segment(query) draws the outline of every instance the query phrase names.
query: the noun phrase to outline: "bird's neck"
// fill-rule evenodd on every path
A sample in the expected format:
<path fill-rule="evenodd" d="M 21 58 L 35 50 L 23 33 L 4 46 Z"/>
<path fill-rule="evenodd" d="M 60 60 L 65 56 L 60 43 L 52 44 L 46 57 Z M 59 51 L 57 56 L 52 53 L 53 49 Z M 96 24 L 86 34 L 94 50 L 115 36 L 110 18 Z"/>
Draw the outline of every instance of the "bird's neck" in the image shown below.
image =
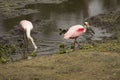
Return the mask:
<path fill-rule="evenodd" d="M 30 34 L 31 32 L 31 30 L 26 30 L 26 33 L 27 37 L 32 43 L 36 51 L 37 47 L 36 44 L 35 44 L 33 39 Z"/>
<path fill-rule="evenodd" d="M 87 28 L 87 26 L 85 25 L 83 25 L 84 29 L 84 32 L 86 32 Z"/>
<path fill-rule="evenodd" d="M 26 34 L 27 38 L 30 38 L 31 37 L 30 32 L 31 34 L 31 30 L 26 30 Z"/>
<path fill-rule="evenodd" d="M 87 29 L 87 26 L 86 25 L 82 26 L 86 29 Z"/>

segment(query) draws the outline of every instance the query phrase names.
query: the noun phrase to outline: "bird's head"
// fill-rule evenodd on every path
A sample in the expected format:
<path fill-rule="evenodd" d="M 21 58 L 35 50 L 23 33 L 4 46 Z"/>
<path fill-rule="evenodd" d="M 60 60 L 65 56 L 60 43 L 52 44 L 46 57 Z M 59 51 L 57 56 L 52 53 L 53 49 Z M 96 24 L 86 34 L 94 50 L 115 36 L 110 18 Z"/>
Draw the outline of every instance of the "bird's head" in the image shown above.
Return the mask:
<path fill-rule="evenodd" d="M 86 28 L 90 28 L 89 22 L 84 22 L 84 25 Z"/>
<path fill-rule="evenodd" d="M 92 30 L 92 29 L 89 24 L 89 22 L 84 22 L 84 26 L 86 27 L 87 31 L 89 31 L 94 34 L 96 33 Z"/>

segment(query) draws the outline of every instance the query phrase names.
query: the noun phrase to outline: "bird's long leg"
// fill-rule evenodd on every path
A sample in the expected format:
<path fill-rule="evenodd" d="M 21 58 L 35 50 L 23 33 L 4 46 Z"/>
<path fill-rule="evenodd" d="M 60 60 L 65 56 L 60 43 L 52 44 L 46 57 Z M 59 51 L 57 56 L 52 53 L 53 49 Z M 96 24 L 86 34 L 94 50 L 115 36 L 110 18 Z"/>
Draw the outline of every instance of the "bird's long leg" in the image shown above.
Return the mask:
<path fill-rule="evenodd" d="M 80 46 L 79 42 L 76 40 L 76 45 L 77 43 L 79 47 Z"/>
<path fill-rule="evenodd" d="M 76 45 L 76 39 L 75 37 L 74 45 L 74 49 L 72 50 L 75 50 L 75 45 L 76 47 L 75 43 Z"/>
<path fill-rule="evenodd" d="M 29 39 L 32 43 L 34 47 L 34 51 L 38 50 L 37 49 L 37 47 L 33 39 L 30 34 L 30 30 L 27 30 L 26 33 L 27 39 Z"/>
<path fill-rule="evenodd" d="M 25 33 L 26 43 L 26 48 L 27 54 L 29 52 L 28 47 L 28 39 Z"/>
<path fill-rule="evenodd" d="M 24 35 L 24 32 L 22 32 L 23 38 L 23 51 L 25 51 L 21 54 L 23 54 L 22 57 L 23 59 L 24 57 L 26 52 L 25 47 L 25 43 L 26 43 Z"/>
<path fill-rule="evenodd" d="M 27 57 L 28 49 L 28 40 L 25 32 L 23 33 L 24 39 L 24 46 L 25 50 L 24 57 L 25 59 Z"/>
<path fill-rule="evenodd" d="M 75 38 L 75 40 L 74 45 L 76 43 L 79 47 L 80 45 L 77 40 L 77 38 Z"/>
<path fill-rule="evenodd" d="M 36 52 L 37 48 L 36 44 L 35 44 L 33 39 L 30 35 L 30 38 L 29 38 L 31 41 L 34 47 L 35 48 L 33 52 Z"/>

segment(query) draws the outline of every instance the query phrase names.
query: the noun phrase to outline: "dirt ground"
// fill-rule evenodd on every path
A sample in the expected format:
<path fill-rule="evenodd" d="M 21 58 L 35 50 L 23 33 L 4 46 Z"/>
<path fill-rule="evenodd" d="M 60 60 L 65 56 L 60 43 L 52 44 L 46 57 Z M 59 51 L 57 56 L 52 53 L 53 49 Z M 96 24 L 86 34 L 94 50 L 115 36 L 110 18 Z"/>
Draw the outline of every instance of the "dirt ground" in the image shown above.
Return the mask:
<path fill-rule="evenodd" d="M 93 48 L 87 49 L 77 50 L 71 53 L 61 54 L 55 54 L 47 56 L 38 57 L 28 60 L 23 60 L 10 63 L 6 64 L 0 64 L 0 80 L 120 80 L 120 56 L 119 49 L 118 49 L 120 46 L 115 43 L 111 44 L 112 43 L 105 44 L 107 43 L 102 43 Z M 117 50 L 119 51 L 117 52 L 116 50 Z M 113 52 L 112 50 L 113 48 Z"/>

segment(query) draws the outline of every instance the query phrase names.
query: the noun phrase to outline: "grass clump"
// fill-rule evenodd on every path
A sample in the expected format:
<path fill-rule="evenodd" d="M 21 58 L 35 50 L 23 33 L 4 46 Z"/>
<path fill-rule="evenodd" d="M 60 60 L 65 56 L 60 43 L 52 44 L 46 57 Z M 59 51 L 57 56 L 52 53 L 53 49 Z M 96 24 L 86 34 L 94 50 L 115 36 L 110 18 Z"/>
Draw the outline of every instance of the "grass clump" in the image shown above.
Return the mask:
<path fill-rule="evenodd" d="M 118 41 L 119 40 L 113 40 L 109 41 L 111 40 L 107 40 L 105 41 L 101 42 L 103 41 L 94 43 L 94 45 L 85 44 L 81 50 L 83 50 L 86 51 L 84 50 L 88 51 L 92 51 L 105 52 L 115 52 L 119 53 L 120 51 L 120 45 Z"/>
<path fill-rule="evenodd" d="M 0 48 L 0 63 L 6 63 L 10 60 L 12 60 L 12 59 L 11 55 L 14 54 L 17 49 L 18 48 L 14 45 L 10 45 L 8 44 L 2 45 L 1 43 Z"/>
<path fill-rule="evenodd" d="M 66 48 L 68 47 L 63 43 L 59 45 L 59 52 L 60 54 L 69 53 L 73 51 L 74 50 L 74 46 L 72 45 L 71 44 L 70 48 Z"/>
<path fill-rule="evenodd" d="M 84 44 L 79 48 L 82 49 L 88 49 L 93 48 L 93 45 L 89 44 Z"/>

